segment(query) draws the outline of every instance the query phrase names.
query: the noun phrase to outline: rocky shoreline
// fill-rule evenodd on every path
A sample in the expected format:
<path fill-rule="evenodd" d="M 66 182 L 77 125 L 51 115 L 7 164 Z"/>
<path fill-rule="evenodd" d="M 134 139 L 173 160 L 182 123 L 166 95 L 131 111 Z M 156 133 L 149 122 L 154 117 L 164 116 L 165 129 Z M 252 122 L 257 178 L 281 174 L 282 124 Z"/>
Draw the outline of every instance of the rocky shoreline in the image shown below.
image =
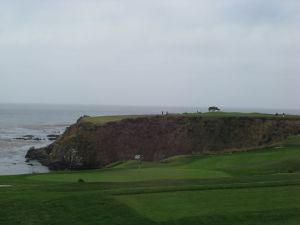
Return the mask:
<path fill-rule="evenodd" d="M 18 140 L 33 141 L 39 141 L 46 140 L 46 138 L 40 138 L 36 136 L 32 135 L 24 135 L 20 137 L 13 138 L 14 140 Z M 60 135 L 55 134 L 51 134 L 46 136 L 47 138 L 47 140 L 52 141 L 53 141 L 57 140 L 60 136 Z"/>

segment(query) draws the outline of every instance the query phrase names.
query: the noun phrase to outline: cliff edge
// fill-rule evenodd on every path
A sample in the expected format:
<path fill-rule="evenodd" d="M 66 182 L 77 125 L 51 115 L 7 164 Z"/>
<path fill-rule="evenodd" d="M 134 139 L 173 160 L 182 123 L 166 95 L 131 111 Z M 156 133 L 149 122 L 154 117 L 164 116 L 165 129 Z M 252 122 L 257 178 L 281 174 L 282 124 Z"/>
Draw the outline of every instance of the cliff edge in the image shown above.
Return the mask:
<path fill-rule="evenodd" d="M 25 158 L 41 161 L 39 162 L 53 170 L 62 169 L 85 169 L 100 168 L 116 161 L 123 161 L 133 159 L 135 155 L 142 155 L 145 161 L 160 160 L 174 155 L 187 154 L 218 153 L 229 151 L 237 151 L 271 145 L 279 142 L 291 135 L 296 135 L 300 134 L 300 117 L 285 118 L 272 116 L 212 116 L 183 114 L 179 115 L 155 116 L 132 116 L 110 117 L 102 117 L 100 122 L 94 117 L 84 117 L 68 128 L 60 138 L 50 145 L 44 148 L 36 149 L 30 149 Z"/>

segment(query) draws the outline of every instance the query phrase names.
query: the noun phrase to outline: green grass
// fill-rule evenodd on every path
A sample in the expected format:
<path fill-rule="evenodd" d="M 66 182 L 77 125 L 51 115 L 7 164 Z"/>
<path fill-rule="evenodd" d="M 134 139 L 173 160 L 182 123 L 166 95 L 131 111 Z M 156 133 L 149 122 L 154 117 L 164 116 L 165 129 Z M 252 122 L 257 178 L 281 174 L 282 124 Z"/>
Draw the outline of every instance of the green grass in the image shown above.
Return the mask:
<path fill-rule="evenodd" d="M 286 186 L 282 187 L 269 187 L 253 188 L 233 189 L 206 190 L 204 191 L 191 191 L 155 193 L 131 195 L 127 195 L 115 196 L 116 199 L 132 208 L 142 215 L 154 221 L 164 221 L 180 219 L 187 217 L 196 217 L 212 215 L 212 214 L 219 215 L 249 213 L 260 211 L 264 211 L 265 209 L 272 210 L 290 209 L 299 208 L 300 204 L 300 190 L 299 186 Z"/>
<path fill-rule="evenodd" d="M 285 115 L 284 117 L 281 115 L 275 116 L 274 114 L 260 113 L 255 112 L 251 113 L 232 112 L 208 112 L 204 113 L 193 113 L 191 114 L 189 113 L 185 115 L 190 115 L 206 117 L 245 117 L 264 118 L 276 118 L 280 119 L 284 118 L 291 119 L 296 118 L 294 119 L 299 119 L 300 117 L 299 115 Z"/>
<path fill-rule="evenodd" d="M 299 225 L 300 219 L 300 146 L 291 145 L 283 148 L 273 148 L 237 153 L 218 155 L 177 156 L 158 162 L 144 162 L 140 165 L 137 161 L 119 162 L 107 168 L 100 170 L 70 172 L 64 171 L 47 174 L 41 174 L 10 176 L 0 176 L 0 185 L 13 185 L 9 187 L 0 187 L 0 225 L 66 225 L 70 224 L 75 225 L 136 225 L 144 224 L 155 225 L 288 225 Z M 86 182 L 79 183 L 77 179 L 82 179 Z"/>
<path fill-rule="evenodd" d="M 44 181 L 75 182 L 80 178 L 87 182 L 131 182 L 152 180 L 173 179 L 191 179 L 210 178 L 212 177 L 216 178 L 221 177 L 229 177 L 230 175 L 225 173 L 221 171 L 211 170 L 206 170 L 200 171 L 197 169 L 171 168 L 145 168 L 139 169 L 138 167 L 131 169 L 113 169 L 105 170 L 97 172 L 88 172 L 74 173 L 60 174 L 42 175 L 38 175 L 30 177 L 29 179 Z"/>
<path fill-rule="evenodd" d="M 235 175 L 256 175 L 295 172 L 300 171 L 300 151 L 298 147 L 291 147 L 287 148 L 274 148 L 265 150 L 231 153 L 220 155 L 177 156 L 161 162 L 142 162 L 141 164 L 135 161 L 130 161 L 117 164 L 115 167 L 94 171 L 66 173 L 56 173 L 31 176 L 27 179 L 43 181 L 75 182 L 81 178 L 88 182 L 130 182 L 156 180 L 171 179 L 195 179 L 214 178 L 231 177 Z"/>
<path fill-rule="evenodd" d="M 178 116 L 197 117 L 210 118 L 237 117 L 264 118 L 283 119 L 282 115 L 276 116 L 274 114 L 254 113 L 229 112 L 207 112 L 205 113 L 193 113 L 173 114 L 169 114 L 168 117 L 172 116 Z M 154 115 L 117 115 L 115 116 L 90 116 L 84 117 L 79 121 L 81 122 L 94 123 L 92 124 L 101 125 L 110 122 L 120 121 L 126 119 L 142 117 L 156 116 Z M 300 115 L 285 115 L 284 119 L 300 119 Z M 167 117 L 166 115 L 161 116 L 163 117 Z"/>
<path fill-rule="evenodd" d="M 80 122 L 85 122 L 97 124 L 104 124 L 110 122 L 121 121 L 119 120 L 134 118 L 141 117 L 143 116 L 137 115 L 117 115 L 115 116 L 96 116 L 92 117 L 88 116 L 87 117 L 83 117 Z"/>

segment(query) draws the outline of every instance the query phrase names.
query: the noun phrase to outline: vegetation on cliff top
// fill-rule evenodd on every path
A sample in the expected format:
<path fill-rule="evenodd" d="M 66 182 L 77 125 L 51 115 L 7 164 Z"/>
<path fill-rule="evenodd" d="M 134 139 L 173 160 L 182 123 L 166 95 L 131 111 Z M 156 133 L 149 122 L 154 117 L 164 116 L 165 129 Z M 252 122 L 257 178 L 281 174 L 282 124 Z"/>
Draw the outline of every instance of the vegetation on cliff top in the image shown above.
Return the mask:
<path fill-rule="evenodd" d="M 86 116 L 82 117 L 79 121 L 81 123 L 88 122 L 86 123 L 102 124 L 106 124 L 104 123 L 119 121 L 125 119 L 141 117 L 142 116 L 134 115 L 117 115 L 115 116 Z"/>
<path fill-rule="evenodd" d="M 215 118 L 234 117 L 242 117 L 259 118 L 263 118 L 284 119 L 282 118 L 291 119 L 300 119 L 300 115 L 296 115 L 278 114 L 279 115 L 274 114 L 258 113 L 254 112 L 252 113 L 230 112 L 206 112 L 204 113 L 192 113 L 174 114 L 162 115 L 166 117 L 175 116 L 197 117 L 210 118 L 217 117 Z M 113 116 L 85 116 L 80 118 L 79 122 L 84 123 L 84 122 L 96 124 L 100 125 L 105 123 L 119 121 L 125 119 L 132 119 L 142 117 L 149 117 L 158 116 L 156 115 L 117 115 Z"/>

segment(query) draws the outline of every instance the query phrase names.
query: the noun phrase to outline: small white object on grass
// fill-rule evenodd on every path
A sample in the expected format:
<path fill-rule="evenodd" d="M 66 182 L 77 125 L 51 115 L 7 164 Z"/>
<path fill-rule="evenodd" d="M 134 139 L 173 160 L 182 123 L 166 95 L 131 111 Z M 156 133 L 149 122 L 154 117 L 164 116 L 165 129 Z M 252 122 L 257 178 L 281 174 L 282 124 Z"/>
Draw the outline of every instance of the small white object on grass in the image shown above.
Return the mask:
<path fill-rule="evenodd" d="M 135 155 L 134 158 L 136 160 L 140 160 L 141 159 L 141 155 Z"/>
<path fill-rule="evenodd" d="M 11 185 L 0 185 L 0 189 L 2 187 L 11 187 Z"/>

